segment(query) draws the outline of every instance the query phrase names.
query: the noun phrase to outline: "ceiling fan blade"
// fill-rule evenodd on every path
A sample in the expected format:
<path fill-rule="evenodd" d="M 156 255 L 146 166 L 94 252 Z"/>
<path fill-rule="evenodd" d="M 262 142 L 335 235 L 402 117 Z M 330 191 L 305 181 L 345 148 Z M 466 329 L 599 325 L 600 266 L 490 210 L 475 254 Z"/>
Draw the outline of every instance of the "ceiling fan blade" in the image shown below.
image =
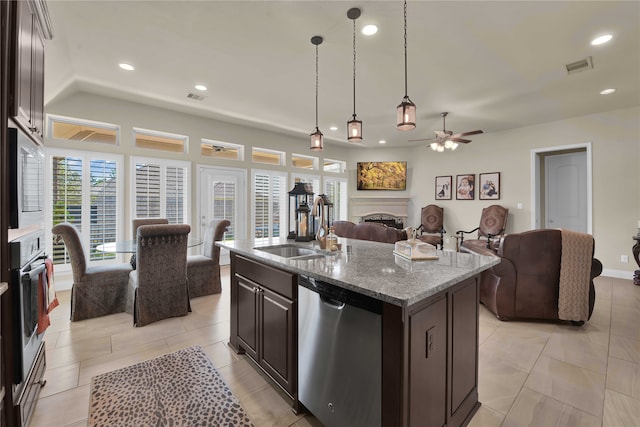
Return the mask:
<path fill-rule="evenodd" d="M 436 130 L 435 133 L 436 134 L 438 138 L 443 138 L 448 135 L 447 134 L 446 131 L 444 131 Z"/>
<path fill-rule="evenodd" d="M 459 138 L 449 138 L 450 141 L 461 143 L 467 143 L 472 142 L 471 140 Z"/>
<path fill-rule="evenodd" d="M 437 138 L 427 138 L 425 139 L 418 139 L 408 140 L 408 142 L 418 142 L 431 141 L 435 141 L 439 139 Z"/>
<path fill-rule="evenodd" d="M 460 133 L 450 136 L 453 138 L 478 134 L 480 134 L 484 132 L 481 130 L 474 130 L 476 131 L 472 131 Z"/>

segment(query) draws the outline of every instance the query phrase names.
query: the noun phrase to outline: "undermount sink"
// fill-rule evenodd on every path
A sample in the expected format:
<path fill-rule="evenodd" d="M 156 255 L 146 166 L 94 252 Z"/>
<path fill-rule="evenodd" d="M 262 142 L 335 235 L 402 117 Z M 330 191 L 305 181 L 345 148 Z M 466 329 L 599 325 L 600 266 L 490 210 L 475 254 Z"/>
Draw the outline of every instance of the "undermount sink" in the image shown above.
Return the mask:
<path fill-rule="evenodd" d="M 260 247 L 256 247 L 253 249 L 262 251 L 285 258 L 304 259 L 309 259 L 323 257 L 325 256 L 323 254 L 319 253 L 315 250 L 301 247 L 295 245 L 287 244 L 279 245 Z"/>

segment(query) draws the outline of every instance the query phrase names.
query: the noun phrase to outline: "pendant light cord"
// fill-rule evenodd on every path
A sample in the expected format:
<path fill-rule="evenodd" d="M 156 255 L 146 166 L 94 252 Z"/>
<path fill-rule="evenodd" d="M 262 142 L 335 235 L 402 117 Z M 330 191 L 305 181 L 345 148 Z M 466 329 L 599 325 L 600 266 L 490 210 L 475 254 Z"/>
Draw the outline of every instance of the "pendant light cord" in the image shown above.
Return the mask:
<path fill-rule="evenodd" d="M 356 117 L 356 19 L 353 19 L 353 116 Z"/>
<path fill-rule="evenodd" d="M 318 46 L 316 43 L 316 72 L 315 93 L 316 113 L 316 129 L 318 129 L 318 80 L 319 82 L 318 75 Z"/>
<path fill-rule="evenodd" d="M 407 4 L 406 0 L 404 2 L 404 50 L 405 72 L 405 98 L 409 97 L 408 96 L 407 75 Z"/>

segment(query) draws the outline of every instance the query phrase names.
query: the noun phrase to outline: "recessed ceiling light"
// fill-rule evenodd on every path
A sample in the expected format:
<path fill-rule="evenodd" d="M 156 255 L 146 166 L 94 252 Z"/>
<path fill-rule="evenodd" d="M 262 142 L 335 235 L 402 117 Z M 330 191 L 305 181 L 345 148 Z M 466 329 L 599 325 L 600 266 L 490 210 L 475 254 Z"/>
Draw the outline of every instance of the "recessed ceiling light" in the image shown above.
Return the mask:
<path fill-rule="evenodd" d="M 386 140 L 381 140 L 380 139 L 379 144 L 386 144 Z"/>
<path fill-rule="evenodd" d="M 122 69 L 127 71 L 131 71 L 135 70 L 135 67 L 129 64 L 125 63 L 120 63 L 119 66 Z"/>
<path fill-rule="evenodd" d="M 338 127 L 336 126 L 331 126 L 330 129 L 332 131 L 337 131 L 338 129 Z"/>
<path fill-rule="evenodd" d="M 616 90 L 615 88 L 609 88 L 601 91 L 600 92 L 601 95 L 606 95 L 611 94 L 617 91 Z"/>
<path fill-rule="evenodd" d="M 375 25 L 371 24 L 364 26 L 361 31 L 363 35 L 373 35 L 377 33 L 378 29 L 379 28 Z"/>
<path fill-rule="evenodd" d="M 196 89 L 200 91 L 206 91 L 207 89 L 207 87 L 203 85 L 200 84 L 196 84 L 198 85 L 195 85 L 195 89 Z"/>
<path fill-rule="evenodd" d="M 591 45 L 600 45 L 606 43 L 612 39 L 612 35 L 610 34 L 605 34 L 607 35 L 603 35 L 596 38 L 591 41 Z"/>

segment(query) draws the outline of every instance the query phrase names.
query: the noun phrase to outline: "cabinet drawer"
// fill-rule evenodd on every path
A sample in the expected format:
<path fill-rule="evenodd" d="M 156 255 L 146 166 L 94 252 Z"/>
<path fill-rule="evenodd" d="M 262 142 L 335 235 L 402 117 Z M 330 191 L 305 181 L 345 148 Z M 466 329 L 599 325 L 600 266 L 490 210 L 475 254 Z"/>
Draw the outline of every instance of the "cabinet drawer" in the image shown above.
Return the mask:
<path fill-rule="evenodd" d="M 297 275 L 255 262 L 247 258 L 240 256 L 236 256 L 236 273 L 241 275 L 253 281 L 270 290 L 286 297 L 291 300 L 295 299 L 297 283 Z"/>

